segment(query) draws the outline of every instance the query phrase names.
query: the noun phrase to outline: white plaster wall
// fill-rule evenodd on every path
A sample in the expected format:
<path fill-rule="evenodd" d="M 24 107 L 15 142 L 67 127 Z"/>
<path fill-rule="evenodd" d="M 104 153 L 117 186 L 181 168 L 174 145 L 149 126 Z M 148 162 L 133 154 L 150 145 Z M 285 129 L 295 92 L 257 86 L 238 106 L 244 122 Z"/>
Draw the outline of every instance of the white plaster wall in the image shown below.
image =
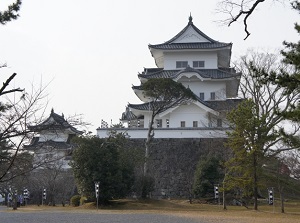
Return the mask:
<path fill-rule="evenodd" d="M 65 160 L 66 155 L 65 150 L 60 150 L 53 148 L 49 148 L 51 149 L 40 149 L 34 156 L 34 160 L 36 164 L 41 165 L 38 169 L 42 169 L 45 168 L 47 165 L 56 166 L 57 168 L 68 169 L 72 167 L 69 164 L 70 161 L 69 160 Z M 45 165 L 42 164 L 45 163 Z"/>
<path fill-rule="evenodd" d="M 167 119 L 169 119 L 169 127 L 170 125 L 170 117 L 171 116 L 167 115 L 163 117 L 157 116 L 156 117 L 155 116 L 153 125 L 156 129 L 157 125 L 156 119 L 161 119 L 162 121 L 162 127 L 165 128 L 167 127 Z M 149 122 L 150 116 L 149 118 L 149 113 L 145 113 L 144 118 L 144 127 L 147 128 L 148 128 Z"/>
<path fill-rule="evenodd" d="M 163 128 L 165 129 L 155 129 L 154 131 L 155 135 L 154 138 L 227 138 L 227 135 L 225 130 L 218 129 L 212 128 L 211 129 L 207 128 L 206 129 L 194 128 L 187 129 L 183 128 L 173 129 L 167 129 Z M 118 133 L 122 132 L 123 133 L 127 133 L 128 137 L 131 138 L 141 138 L 146 139 L 147 137 L 147 129 L 115 129 Z M 98 129 L 97 132 L 97 136 L 100 138 L 106 138 L 109 136 L 109 132 L 113 129 Z"/>
<path fill-rule="evenodd" d="M 39 142 L 43 142 L 51 140 L 53 141 L 60 142 L 66 142 L 68 138 L 69 133 L 64 133 L 59 131 L 55 131 L 53 132 L 44 132 L 40 134 Z"/>
<path fill-rule="evenodd" d="M 176 61 L 188 61 L 189 66 L 193 68 L 193 61 L 205 61 L 205 67 L 201 69 L 217 69 L 218 67 L 218 57 L 216 52 L 211 52 L 207 51 L 209 52 L 173 52 L 171 53 L 165 52 L 164 57 L 164 68 L 165 70 L 169 70 L 178 69 L 177 67 L 176 69 Z"/>
<path fill-rule="evenodd" d="M 153 125 L 156 129 L 157 125 L 156 119 L 161 119 L 162 121 L 162 128 L 167 128 L 167 120 L 169 120 L 169 128 L 177 128 L 181 127 L 181 121 L 185 121 L 185 125 L 188 129 L 188 127 L 192 128 L 193 126 L 193 121 L 197 121 L 198 123 L 198 127 L 209 127 L 209 123 L 212 127 L 216 127 L 216 121 L 218 117 L 215 117 L 214 120 L 210 121 L 208 117 L 208 113 L 207 111 L 192 103 L 188 104 L 190 105 L 182 105 L 179 107 L 166 114 L 163 113 L 158 115 L 154 118 L 154 122 Z M 148 128 L 149 118 L 149 113 L 145 113 L 144 116 L 144 128 Z M 225 125 L 222 126 L 225 127 Z"/>
<path fill-rule="evenodd" d="M 200 81 L 200 80 L 195 82 L 183 81 L 179 80 L 185 87 L 189 87 L 198 97 L 200 94 L 200 92 L 204 92 L 204 100 L 210 100 L 210 94 L 211 92 L 215 92 L 216 98 L 216 100 L 225 100 L 226 98 L 226 83 L 218 81 Z"/>
<path fill-rule="evenodd" d="M 208 125 L 207 112 L 197 106 L 193 104 L 189 104 L 191 105 L 183 105 L 176 109 L 170 113 L 170 127 L 172 128 L 176 128 L 180 127 L 181 123 L 181 121 L 185 121 L 185 127 L 193 127 L 193 121 L 198 121 L 198 127 L 207 127 Z"/>
<path fill-rule="evenodd" d="M 186 127 L 193 127 L 193 121 L 198 121 L 198 127 L 204 127 L 208 126 L 207 112 L 196 105 L 191 103 L 190 105 L 183 105 L 178 108 L 174 110 L 170 113 L 163 116 L 159 115 L 154 118 L 154 122 L 153 125 L 156 129 L 157 125 L 156 119 L 161 119 L 162 121 L 162 128 L 167 128 L 167 118 L 169 121 L 169 127 L 172 128 L 176 128 L 180 127 L 181 120 L 186 122 Z M 149 119 L 149 115 L 145 113 L 144 118 L 144 127 L 146 128 L 148 127 Z"/>

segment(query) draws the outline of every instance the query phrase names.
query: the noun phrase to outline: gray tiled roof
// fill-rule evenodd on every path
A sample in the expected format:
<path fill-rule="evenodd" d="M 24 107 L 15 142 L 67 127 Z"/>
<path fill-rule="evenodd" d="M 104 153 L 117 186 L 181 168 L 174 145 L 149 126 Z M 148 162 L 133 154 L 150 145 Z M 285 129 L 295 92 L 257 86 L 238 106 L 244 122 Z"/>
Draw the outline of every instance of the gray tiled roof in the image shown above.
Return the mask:
<path fill-rule="evenodd" d="M 228 111 L 234 108 L 245 99 L 228 99 L 224 101 L 205 101 L 205 105 L 206 105 L 214 110 L 219 111 Z"/>
<path fill-rule="evenodd" d="M 200 98 L 196 96 L 197 100 L 204 105 L 216 111 L 228 111 L 236 107 L 243 99 L 232 99 L 222 100 L 208 101 L 204 101 L 200 99 Z M 149 109 L 149 105 L 152 106 L 152 103 L 146 102 L 148 103 L 136 104 L 128 104 L 128 106 L 126 110 L 129 108 L 138 110 L 143 111 L 148 111 Z M 137 119 L 135 118 L 137 117 L 123 116 L 122 114 L 122 119 L 125 120 L 130 120 L 125 118 Z M 128 111 L 126 113 L 130 111 L 128 109 Z"/>
<path fill-rule="evenodd" d="M 138 86 L 132 86 L 132 89 L 135 90 L 135 89 L 138 90 L 142 90 L 142 86 L 140 85 Z"/>
<path fill-rule="evenodd" d="M 164 43 L 160 44 L 155 44 L 153 45 L 149 44 L 148 48 L 161 49 L 169 50 L 186 49 L 214 49 L 226 47 L 232 45 L 232 43 L 227 43 L 219 42 L 211 38 L 205 34 L 194 25 L 192 21 L 191 16 L 189 22 L 186 27 L 175 36 L 169 40 Z M 186 43 L 171 43 L 174 41 L 182 35 L 189 27 L 190 27 L 195 30 L 198 34 L 202 36 L 210 42 L 206 42 Z"/>
<path fill-rule="evenodd" d="M 225 47 L 231 45 L 231 43 L 208 43 L 204 42 L 202 43 L 172 43 L 166 44 L 168 43 L 153 45 L 149 45 L 149 48 L 160 49 L 170 50 L 187 49 L 216 49 Z"/>
<path fill-rule="evenodd" d="M 182 73 L 187 72 L 194 72 L 198 73 L 201 77 L 205 78 L 220 79 L 235 77 L 240 75 L 239 73 L 235 73 L 237 72 L 232 68 L 222 69 L 224 68 L 214 69 L 196 69 L 189 67 L 186 68 L 182 70 L 169 70 L 159 69 L 151 70 L 145 69 L 143 73 L 138 75 L 140 79 L 141 78 L 151 79 L 154 78 L 175 78 Z"/>
<path fill-rule="evenodd" d="M 149 109 L 149 103 L 145 103 L 141 104 L 128 104 L 128 107 L 133 109 L 140 110 L 148 111 Z"/>
<path fill-rule="evenodd" d="M 131 108 L 138 110 L 141 110 L 148 111 L 160 103 L 161 102 L 145 102 L 147 103 L 139 104 L 128 104 L 128 107 Z"/>
<path fill-rule="evenodd" d="M 53 109 L 52 108 L 50 116 L 43 122 L 37 125 L 33 126 L 28 126 L 28 128 L 32 131 L 38 132 L 44 130 L 59 130 L 71 128 L 70 129 L 77 134 L 82 134 L 83 132 L 78 130 L 74 127 L 69 124 L 65 119 L 63 115 L 59 115 L 55 113 Z M 54 121 L 54 123 L 49 123 L 49 121 L 52 117 Z"/>
<path fill-rule="evenodd" d="M 37 150 L 43 148 L 51 147 L 51 148 L 64 150 L 65 149 L 69 149 L 73 147 L 73 145 L 69 143 L 65 142 L 58 142 L 50 140 L 43 142 L 38 142 L 38 139 L 34 138 L 29 145 L 24 145 L 24 149 L 25 148 L 29 150 Z"/>
<path fill-rule="evenodd" d="M 133 120 L 137 119 L 137 115 L 136 117 L 129 109 L 129 107 L 126 107 L 126 111 L 122 113 L 121 121 L 122 120 Z"/>

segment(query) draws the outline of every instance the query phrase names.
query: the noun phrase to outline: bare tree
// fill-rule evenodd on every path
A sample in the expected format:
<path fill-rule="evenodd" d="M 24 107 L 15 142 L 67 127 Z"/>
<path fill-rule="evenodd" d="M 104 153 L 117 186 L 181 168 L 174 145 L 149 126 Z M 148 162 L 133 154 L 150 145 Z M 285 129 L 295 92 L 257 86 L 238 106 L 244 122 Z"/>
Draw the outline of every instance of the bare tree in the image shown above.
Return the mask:
<path fill-rule="evenodd" d="M 15 78 L 16 74 L 12 74 L 8 79 L 4 81 L 0 91 L 0 142 L 6 145 L 6 147 L 1 147 L 1 152 L 5 152 L 5 159 L 1 160 L 0 182 L 7 181 L 23 173 L 18 173 L 12 174 L 11 169 L 15 169 L 14 164 L 19 154 L 24 153 L 23 147 L 23 143 L 30 139 L 31 135 L 31 131 L 26 127 L 31 123 L 35 123 L 41 120 L 37 116 L 43 117 L 42 116 L 45 105 L 44 100 L 46 96 L 45 91 L 46 87 L 40 86 L 36 89 L 33 85 L 31 92 L 24 91 L 26 89 L 14 88 L 8 88 L 11 81 Z"/>
<path fill-rule="evenodd" d="M 47 193 L 45 202 L 50 205 L 50 204 L 54 206 L 59 203 L 65 206 L 65 202 L 69 200 L 73 194 L 75 190 L 75 183 L 73 174 L 71 169 L 65 169 L 63 160 L 62 159 L 43 165 L 43 169 L 38 169 L 32 172 L 29 177 L 29 186 L 33 194 L 35 194 L 33 199 L 37 204 L 41 203 L 42 195 L 41 191 L 45 188 Z"/>
<path fill-rule="evenodd" d="M 298 150 L 292 150 L 294 151 L 289 151 L 285 154 L 284 159 L 285 164 L 287 165 L 290 171 L 290 176 L 296 180 L 300 180 L 300 151 Z"/>
<path fill-rule="evenodd" d="M 256 105 L 256 111 L 257 115 L 265 119 L 264 124 L 269 132 L 267 133 L 274 133 L 277 137 L 265 147 L 265 151 L 269 151 L 269 154 L 274 155 L 278 154 L 281 152 L 288 150 L 296 149 L 297 147 L 290 146 L 290 147 L 273 148 L 278 142 L 282 142 L 284 137 L 280 132 L 284 132 L 290 135 L 296 135 L 300 128 L 300 126 L 295 123 L 287 122 L 285 117 L 282 115 L 291 108 L 296 106 L 299 100 L 299 93 L 296 91 L 290 92 L 288 95 L 280 85 L 275 84 L 265 81 L 265 73 L 278 73 L 289 70 L 290 67 L 280 62 L 278 55 L 270 53 L 260 53 L 252 51 L 249 51 L 240 61 L 237 65 L 242 74 L 240 85 L 240 93 L 243 98 L 251 98 Z"/>

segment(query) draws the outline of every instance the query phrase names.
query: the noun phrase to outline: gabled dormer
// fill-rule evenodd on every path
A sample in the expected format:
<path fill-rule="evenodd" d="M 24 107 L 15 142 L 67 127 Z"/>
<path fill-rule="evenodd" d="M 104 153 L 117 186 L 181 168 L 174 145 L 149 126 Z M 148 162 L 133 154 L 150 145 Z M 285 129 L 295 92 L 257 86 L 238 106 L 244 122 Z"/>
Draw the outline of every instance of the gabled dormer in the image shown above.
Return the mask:
<path fill-rule="evenodd" d="M 150 45 L 148 46 L 158 68 L 164 68 L 165 70 L 180 69 L 184 68 L 188 66 L 198 69 L 214 69 L 226 67 L 230 67 L 230 62 L 232 43 L 227 43 L 219 42 L 211 38 L 205 34 L 194 25 L 192 21 L 192 17 L 190 15 L 189 21 L 186 27 L 176 35 L 168 41 L 164 43 L 160 44 Z"/>

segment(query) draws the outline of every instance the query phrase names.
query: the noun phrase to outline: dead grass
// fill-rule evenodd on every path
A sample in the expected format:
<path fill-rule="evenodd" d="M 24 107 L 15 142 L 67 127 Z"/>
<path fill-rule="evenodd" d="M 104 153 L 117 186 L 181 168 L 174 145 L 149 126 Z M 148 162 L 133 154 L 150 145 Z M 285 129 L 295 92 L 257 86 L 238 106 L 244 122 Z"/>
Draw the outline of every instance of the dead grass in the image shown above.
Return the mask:
<path fill-rule="evenodd" d="M 79 207 L 66 207 L 30 206 L 18 209 L 21 211 L 58 211 L 81 212 L 106 213 L 113 213 L 117 214 L 128 213 L 154 213 L 165 214 L 189 218 L 197 219 L 200 221 L 219 223 L 267 223 L 300 223 L 300 202 L 290 201 L 285 204 L 285 214 L 280 213 L 280 205 L 275 203 L 275 207 L 263 204 L 259 206 L 259 211 L 255 211 L 251 208 L 247 209 L 245 207 L 235 206 L 228 206 L 228 210 L 223 210 L 221 206 L 196 203 L 191 204 L 185 200 L 118 200 L 113 202 L 108 206 L 100 206 L 98 211 L 96 208 L 94 203 L 89 203 Z"/>

